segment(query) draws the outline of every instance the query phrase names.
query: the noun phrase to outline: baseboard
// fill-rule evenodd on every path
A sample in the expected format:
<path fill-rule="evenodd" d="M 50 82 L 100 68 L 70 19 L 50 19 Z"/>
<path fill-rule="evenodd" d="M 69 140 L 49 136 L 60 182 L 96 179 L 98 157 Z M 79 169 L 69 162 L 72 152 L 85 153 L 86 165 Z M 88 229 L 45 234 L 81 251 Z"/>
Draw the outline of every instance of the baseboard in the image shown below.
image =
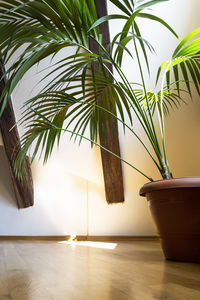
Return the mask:
<path fill-rule="evenodd" d="M 94 241 L 145 241 L 149 240 L 150 241 L 154 240 L 158 240 L 158 236 L 154 235 L 156 236 L 89 236 L 88 235 L 87 240 Z"/>
<path fill-rule="evenodd" d="M 81 241 L 100 241 L 104 242 L 115 241 L 119 241 L 123 242 L 130 241 L 156 241 L 159 239 L 158 236 L 116 236 L 118 235 L 112 236 L 94 236 L 78 235 L 77 237 L 76 235 L 76 240 Z M 55 240 L 56 241 L 64 240 L 68 240 L 72 237 L 68 235 L 64 236 L 10 236 L 2 235 L 1 237 L 0 235 L 0 240 L 44 240 L 51 241 Z"/>

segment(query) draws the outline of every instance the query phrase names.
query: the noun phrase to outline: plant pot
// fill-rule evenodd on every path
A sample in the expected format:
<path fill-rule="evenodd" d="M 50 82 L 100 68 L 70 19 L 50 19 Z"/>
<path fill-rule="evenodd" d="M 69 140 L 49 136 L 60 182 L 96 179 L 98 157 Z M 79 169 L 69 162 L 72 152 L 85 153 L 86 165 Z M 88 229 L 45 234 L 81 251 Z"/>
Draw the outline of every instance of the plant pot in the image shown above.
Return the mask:
<path fill-rule="evenodd" d="M 190 177 L 186 178 L 180 178 L 158 181 L 145 184 L 140 190 L 140 195 L 146 197 L 149 204 L 152 216 L 156 225 L 161 242 L 162 248 L 166 259 L 181 261 L 200 262 L 200 177 Z"/>

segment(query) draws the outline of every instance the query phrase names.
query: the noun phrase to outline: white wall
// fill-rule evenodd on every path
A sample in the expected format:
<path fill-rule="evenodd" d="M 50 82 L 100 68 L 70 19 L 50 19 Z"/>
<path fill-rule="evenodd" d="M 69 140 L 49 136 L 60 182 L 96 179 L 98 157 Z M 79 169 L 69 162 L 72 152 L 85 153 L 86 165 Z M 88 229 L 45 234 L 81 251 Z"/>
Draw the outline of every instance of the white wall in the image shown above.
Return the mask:
<path fill-rule="evenodd" d="M 102 172 L 99 148 L 92 150 L 86 141 L 79 148 L 77 144 L 70 143 L 68 136 L 64 136 L 59 151 L 55 150 L 49 162 L 45 166 L 36 161 L 33 165 L 33 172 L 35 191 L 35 206 L 24 210 L 17 210 L 15 205 L 12 187 L 7 170 L 4 154 L 0 153 L 0 235 L 66 235 L 71 233 L 97 235 L 151 235 L 155 233 L 146 201 L 138 195 L 139 188 L 147 181 L 128 166 L 123 165 L 125 192 L 126 203 L 108 206 L 105 201 Z M 200 148 L 199 136 L 200 120 L 200 104 L 196 96 L 193 103 L 182 107 L 166 119 L 167 135 L 167 143 L 170 165 L 175 177 L 184 176 L 200 175 L 200 162 L 199 158 Z M 199 20 L 200 0 L 172 0 L 156 7 L 158 14 L 176 28 L 182 38 L 191 31 L 199 26 Z M 159 55 L 152 58 L 151 71 L 153 78 L 160 62 L 169 58 L 177 42 L 165 29 L 151 22 L 142 21 L 144 36 L 151 41 Z M 150 174 L 156 179 L 159 177 L 150 160 L 145 155 L 141 147 L 130 133 L 125 136 L 120 132 L 122 154 L 125 158 Z M 13 95 L 17 118 L 20 118 L 20 108 L 24 100 L 30 96 L 30 91 L 37 81 L 40 75 L 36 75 L 36 68 L 26 76 Z M 137 81 L 138 73 L 127 57 L 124 66 L 130 80 Z M 111 21 L 111 35 L 116 33 L 121 22 Z M 115 13 L 113 6 L 109 4 L 109 12 Z M 42 64 L 47 65 L 48 60 Z M 153 84 L 151 79 L 148 84 Z M 21 134 L 24 129 L 20 128 Z"/>

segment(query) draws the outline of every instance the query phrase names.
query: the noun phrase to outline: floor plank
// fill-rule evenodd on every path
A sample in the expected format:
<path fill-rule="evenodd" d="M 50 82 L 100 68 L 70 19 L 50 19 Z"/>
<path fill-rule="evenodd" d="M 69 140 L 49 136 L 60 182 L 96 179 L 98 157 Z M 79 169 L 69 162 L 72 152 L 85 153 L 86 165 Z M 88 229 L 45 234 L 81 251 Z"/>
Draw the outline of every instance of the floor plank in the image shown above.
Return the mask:
<path fill-rule="evenodd" d="M 165 261 L 158 241 L 146 241 L 118 242 L 115 249 L 108 249 L 94 248 L 89 246 L 96 246 L 95 242 L 88 246 L 83 243 L 81 245 L 73 244 L 60 243 L 56 241 L 14 241 L 0 241 L 0 300 L 110 300 L 151 300 L 155 299 L 176 300 L 200 300 L 200 264 L 184 263 Z M 104 247 L 109 244 L 103 242 Z"/>

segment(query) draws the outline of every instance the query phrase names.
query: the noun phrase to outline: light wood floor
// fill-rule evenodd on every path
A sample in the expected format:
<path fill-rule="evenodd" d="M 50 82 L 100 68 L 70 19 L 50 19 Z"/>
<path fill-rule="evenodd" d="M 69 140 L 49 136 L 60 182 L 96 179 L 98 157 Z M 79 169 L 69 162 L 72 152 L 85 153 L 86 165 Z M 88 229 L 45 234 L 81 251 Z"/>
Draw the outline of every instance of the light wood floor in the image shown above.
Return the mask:
<path fill-rule="evenodd" d="M 65 244 L 61 244 L 55 241 L 0 241 L 0 300 L 12 299 L 13 300 L 128 300 L 149 300 L 153 299 L 172 300 L 200 300 L 200 264 L 181 263 L 165 261 L 158 242 L 143 241 L 133 242 L 120 242 L 114 250 L 103 249 L 80 246 L 73 246 Z"/>

